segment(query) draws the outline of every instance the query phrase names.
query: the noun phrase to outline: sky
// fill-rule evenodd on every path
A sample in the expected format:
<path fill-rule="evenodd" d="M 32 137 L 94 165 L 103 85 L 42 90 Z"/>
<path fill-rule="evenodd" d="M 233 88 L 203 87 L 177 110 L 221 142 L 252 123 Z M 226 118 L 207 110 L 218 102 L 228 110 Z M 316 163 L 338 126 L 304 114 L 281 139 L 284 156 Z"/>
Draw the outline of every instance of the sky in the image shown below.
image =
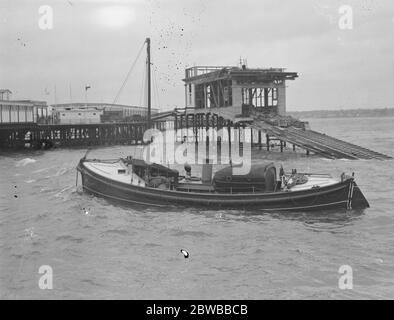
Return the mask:
<path fill-rule="evenodd" d="M 246 59 L 248 67 L 279 67 L 298 72 L 300 78 L 287 82 L 287 111 L 394 107 L 393 73 L 394 69 L 394 0 L 87 0 L 0 0 L 0 88 L 11 89 L 14 99 L 27 99 L 44 100 L 50 103 L 87 102 L 101 102 L 112 103 L 118 95 L 117 103 L 132 105 L 144 105 L 146 101 L 144 76 L 146 52 L 142 47 L 146 37 L 150 37 L 152 49 L 152 92 L 153 106 L 166 110 L 184 106 L 184 68 L 196 65 L 239 65 L 240 59 Z M 344 13 L 339 10 L 344 4 L 352 8 L 352 24 L 350 29 L 341 29 Z M 53 10 L 52 28 L 42 29 L 46 11 L 39 11 L 45 4 Z M 135 61 L 135 65 L 122 91 L 118 94 L 127 74 Z M 91 87 L 84 95 L 86 85 Z"/>

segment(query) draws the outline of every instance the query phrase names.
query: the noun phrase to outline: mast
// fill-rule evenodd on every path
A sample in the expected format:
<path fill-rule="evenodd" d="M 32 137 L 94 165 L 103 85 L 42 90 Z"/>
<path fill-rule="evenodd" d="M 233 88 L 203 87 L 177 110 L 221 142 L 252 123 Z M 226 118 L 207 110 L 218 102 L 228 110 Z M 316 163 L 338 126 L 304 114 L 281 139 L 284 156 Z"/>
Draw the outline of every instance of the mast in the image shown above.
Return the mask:
<path fill-rule="evenodd" d="M 151 60 L 150 53 L 150 38 L 146 38 L 147 50 L 147 71 L 148 91 L 148 102 L 147 100 L 148 106 L 148 112 L 147 121 L 148 129 L 152 128 L 151 127 L 151 63 L 150 58 Z"/>

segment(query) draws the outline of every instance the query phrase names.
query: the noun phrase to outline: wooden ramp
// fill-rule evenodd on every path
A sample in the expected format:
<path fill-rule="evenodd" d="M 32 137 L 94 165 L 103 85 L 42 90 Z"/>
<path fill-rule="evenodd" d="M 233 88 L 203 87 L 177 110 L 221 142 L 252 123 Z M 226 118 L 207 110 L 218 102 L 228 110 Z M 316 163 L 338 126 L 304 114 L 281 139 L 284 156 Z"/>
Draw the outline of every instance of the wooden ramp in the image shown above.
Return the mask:
<path fill-rule="evenodd" d="M 349 143 L 312 130 L 298 128 L 290 126 L 284 127 L 273 125 L 263 120 L 263 116 L 257 112 L 253 113 L 247 117 L 243 117 L 239 115 L 239 109 L 229 108 L 219 108 L 206 110 L 212 114 L 216 114 L 221 117 L 234 123 L 242 122 L 248 127 L 262 131 L 271 136 L 299 147 L 303 149 L 320 155 L 326 158 L 335 159 L 370 159 L 387 160 L 393 158 L 387 155 L 373 151 L 372 150 Z"/>
<path fill-rule="evenodd" d="M 266 125 L 262 126 L 257 122 L 254 122 L 247 125 L 255 129 L 263 130 L 267 133 L 276 137 L 281 140 L 288 142 L 304 149 L 315 153 L 327 158 L 336 159 L 372 159 L 385 160 L 392 159 L 391 157 L 341 140 L 329 136 L 312 130 L 305 130 L 291 127 L 283 128 L 273 126 L 267 129 Z"/>

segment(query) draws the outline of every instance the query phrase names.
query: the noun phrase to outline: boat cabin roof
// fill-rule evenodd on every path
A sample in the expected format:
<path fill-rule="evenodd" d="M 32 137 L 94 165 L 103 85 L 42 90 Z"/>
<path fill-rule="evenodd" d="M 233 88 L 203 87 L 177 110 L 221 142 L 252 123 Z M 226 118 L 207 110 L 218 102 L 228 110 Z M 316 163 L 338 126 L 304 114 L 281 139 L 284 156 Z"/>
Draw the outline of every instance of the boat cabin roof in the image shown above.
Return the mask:
<path fill-rule="evenodd" d="M 152 174 L 156 173 L 159 175 L 164 175 L 168 177 L 177 177 L 179 176 L 179 172 L 177 170 L 171 169 L 162 165 L 154 163 L 149 164 L 143 160 L 141 159 L 131 159 L 131 163 L 134 169 L 132 170 L 139 169 L 148 169 Z M 126 159 L 124 163 L 130 163 L 130 161 Z"/>

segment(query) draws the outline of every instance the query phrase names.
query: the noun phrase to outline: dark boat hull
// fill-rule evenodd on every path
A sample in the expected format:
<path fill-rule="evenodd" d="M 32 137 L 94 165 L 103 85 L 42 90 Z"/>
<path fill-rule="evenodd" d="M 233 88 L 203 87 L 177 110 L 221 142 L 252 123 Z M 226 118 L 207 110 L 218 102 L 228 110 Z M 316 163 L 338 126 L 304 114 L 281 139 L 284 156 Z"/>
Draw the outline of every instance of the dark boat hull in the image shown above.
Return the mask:
<path fill-rule="evenodd" d="M 369 204 L 352 178 L 346 180 L 330 186 L 308 190 L 284 192 L 254 193 L 227 194 L 221 193 L 203 193 L 166 190 L 136 186 L 112 180 L 97 174 L 85 167 L 82 159 L 77 168 L 81 174 L 84 191 L 114 201 L 119 201 L 123 203 L 153 206 L 163 206 L 174 205 L 215 208 L 257 208 L 265 210 L 286 211 L 295 211 L 318 210 L 338 208 L 347 209 L 369 208 Z"/>

